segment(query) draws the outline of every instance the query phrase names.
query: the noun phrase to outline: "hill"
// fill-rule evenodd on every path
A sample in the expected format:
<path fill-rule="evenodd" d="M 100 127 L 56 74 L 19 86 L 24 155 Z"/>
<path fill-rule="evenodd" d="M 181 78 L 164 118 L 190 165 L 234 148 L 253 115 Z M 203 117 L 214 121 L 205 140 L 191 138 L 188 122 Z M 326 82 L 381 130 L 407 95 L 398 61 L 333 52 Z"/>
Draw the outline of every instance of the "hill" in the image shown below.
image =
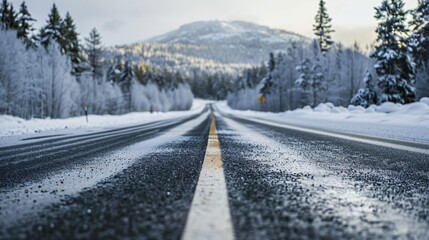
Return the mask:
<path fill-rule="evenodd" d="M 160 36 L 154 37 L 142 42 L 134 44 L 113 47 L 109 49 L 110 57 L 112 57 L 118 53 L 122 54 L 127 53 L 131 56 L 134 62 L 149 62 L 153 65 L 160 67 L 168 67 L 173 69 L 182 71 L 203 70 L 213 72 L 217 71 L 228 72 L 235 72 L 244 68 L 261 64 L 267 57 L 270 52 L 285 51 L 294 42 L 308 42 L 307 38 L 303 36 L 283 30 L 270 28 L 252 23 L 240 21 L 199 21 L 182 26 L 178 29 Z"/>

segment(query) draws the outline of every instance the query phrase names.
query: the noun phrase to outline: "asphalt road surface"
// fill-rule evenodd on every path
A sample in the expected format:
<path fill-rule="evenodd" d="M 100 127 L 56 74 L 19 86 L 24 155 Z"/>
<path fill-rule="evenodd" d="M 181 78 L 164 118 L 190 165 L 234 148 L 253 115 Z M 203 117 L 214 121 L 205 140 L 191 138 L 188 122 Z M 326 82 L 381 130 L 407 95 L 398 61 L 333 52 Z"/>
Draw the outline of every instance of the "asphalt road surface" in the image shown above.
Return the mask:
<path fill-rule="evenodd" d="M 267 122 L 259 119 L 246 119 L 225 114 L 209 106 L 199 114 L 142 125 L 72 136 L 55 136 L 33 140 L 28 144 L 24 139 L 20 145 L 0 147 L 0 239 L 243 239 L 429 239 L 429 146 L 337 133 Z"/>

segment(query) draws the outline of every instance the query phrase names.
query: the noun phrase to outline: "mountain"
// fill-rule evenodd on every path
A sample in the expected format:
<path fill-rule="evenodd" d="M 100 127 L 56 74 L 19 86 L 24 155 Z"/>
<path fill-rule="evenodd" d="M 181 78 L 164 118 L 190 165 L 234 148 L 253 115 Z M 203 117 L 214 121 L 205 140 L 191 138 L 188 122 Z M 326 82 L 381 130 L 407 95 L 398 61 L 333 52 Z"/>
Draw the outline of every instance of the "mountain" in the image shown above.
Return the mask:
<path fill-rule="evenodd" d="M 160 36 L 148 39 L 146 42 L 150 42 L 172 44 L 178 43 L 181 44 L 204 45 L 238 45 L 242 44 L 246 47 L 255 47 L 255 44 L 265 45 L 266 44 L 273 45 L 277 44 L 281 45 L 292 40 L 298 41 L 304 38 L 304 37 L 294 33 L 288 32 L 284 30 L 274 29 L 252 23 L 241 21 L 200 21 L 181 26 L 179 29 Z"/>
<path fill-rule="evenodd" d="M 112 56 L 116 53 L 128 53 L 135 62 L 147 62 L 160 67 L 168 67 L 179 70 L 191 70 L 195 69 L 211 71 L 235 72 L 244 68 L 256 65 L 260 65 L 262 61 L 266 60 L 270 52 L 285 51 L 294 42 L 307 42 L 310 40 L 303 36 L 283 30 L 270 28 L 252 23 L 241 21 L 199 21 L 182 26 L 178 29 L 160 36 L 154 37 L 140 43 L 129 45 L 115 47 L 110 49 Z"/>

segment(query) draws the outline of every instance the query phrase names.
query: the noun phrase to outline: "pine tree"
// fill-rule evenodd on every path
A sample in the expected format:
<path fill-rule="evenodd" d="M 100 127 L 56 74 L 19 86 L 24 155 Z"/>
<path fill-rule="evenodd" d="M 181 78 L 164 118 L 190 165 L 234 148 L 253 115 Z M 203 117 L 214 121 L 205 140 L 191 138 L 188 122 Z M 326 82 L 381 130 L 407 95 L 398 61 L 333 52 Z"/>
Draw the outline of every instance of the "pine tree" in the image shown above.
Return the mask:
<path fill-rule="evenodd" d="M 62 21 L 61 26 L 61 32 L 63 36 L 63 45 L 62 45 L 64 53 L 70 56 L 73 66 L 73 72 L 74 74 L 78 74 L 78 67 L 81 62 L 80 47 L 77 30 L 76 31 L 76 26 L 69 12 L 67 12 L 65 19 Z"/>
<path fill-rule="evenodd" d="M 366 108 L 373 104 L 377 104 L 377 94 L 374 89 L 374 85 L 372 75 L 368 70 L 364 79 L 365 87 L 366 88 L 359 89 L 357 93 L 351 100 L 351 104 L 358 106 L 358 105 Z"/>
<path fill-rule="evenodd" d="M 7 21 L 8 26 L 6 27 L 9 29 L 17 30 L 18 28 L 17 13 L 16 13 L 12 4 L 10 4 L 9 13 Z"/>
<path fill-rule="evenodd" d="M 261 82 L 262 86 L 260 90 L 260 94 L 264 97 L 265 97 L 271 93 L 271 88 L 273 85 L 272 72 L 274 71 L 276 64 L 274 57 L 274 54 L 271 52 L 269 56 L 268 67 L 266 76 L 263 78 Z"/>
<path fill-rule="evenodd" d="M 33 23 L 31 23 L 36 21 L 32 18 L 29 12 L 26 4 L 24 0 L 20 6 L 20 10 L 18 14 L 18 29 L 17 34 L 18 38 L 22 39 L 28 48 L 36 46 L 35 41 L 36 41 L 36 37 L 31 34 L 34 30 Z"/>
<path fill-rule="evenodd" d="M 7 24 L 7 22 L 9 18 L 9 4 L 7 0 L 3 0 L 0 9 L 0 20 L 1 26 L 3 29 L 7 29 L 8 22 Z"/>
<path fill-rule="evenodd" d="M 425 63 L 429 63 L 429 0 L 419 0 L 417 8 L 411 12 L 413 17 L 412 21 L 409 23 L 412 28 L 412 33 L 409 39 L 409 44 L 411 47 L 413 55 L 418 66 L 420 66 Z"/>
<path fill-rule="evenodd" d="M 303 60 L 300 65 L 297 66 L 296 69 L 299 73 L 300 74 L 298 79 L 295 82 L 295 84 L 299 86 L 305 91 L 309 90 L 311 88 L 313 76 L 311 60 L 308 58 L 307 58 Z"/>
<path fill-rule="evenodd" d="M 301 64 L 296 67 L 296 69 L 300 74 L 299 78 L 295 82 L 295 84 L 302 88 L 306 92 L 310 92 L 312 95 L 305 97 L 307 98 L 303 101 L 307 104 L 314 106 L 318 103 L 318 97 L 317 93 L 321 92 L 325 90 L 325 77 L 323 73 L 322 68 L 319 64 L 313 64 L 309 58 L 305 58 L 301 63 Z"/>
<path fill-rule="evenodd" d="M 120 56 L 117 56 L 107 71 L 107 79 L 112 85 L 114 84 L 118 84 L 121 80 L 121 75 L 124 67 Z"/>
<path fill-rule="evenodd" d="M 53 4 L 53 6 L 47 20 L 46 26 L 43 27 L 40 32 L 40 41 L 43 46 L 47 48 L 48 45 L 53 41 L 57 42 L 60 46 L 62 50 L 63 54 L 64 52 L 64 39 L 62 29 L 63 31 L 62 24 L 62 19 L 57 8 L 55 4 Z"/>
<path fill-rule="evenodd" d="M 377 41 L 378 45 L 370 56 L 376 60 L 375 69 L 378 75 L 378 85 L 382 90 L 381 102 L 410 103 L 416 101 L 416 94 L 413 86 L 414 82 L 414 68 L 412 63 L 408 56 L 407 39 L 406 37 L 408 30 L 405 24 L 406 20 L 407 11 L 404 10 L 404 2 L 401 0 L 383 0 L 381 6 L 376 9 L 375 18 L 380 21 L 376 31 L 378 35 Z"/>
<path fill-rule="evenodd" d="M 94 79 L 99 79 L 103 76 L 102 67 L 102 46 L 101 37 L 96 28 L 93 28 L 90 33 L 88 38 L 85 38 L 85 43 L 86 41 L 85 48 L 86 53 L 88 56 L 89 64 L 91 65 L 92 69 L 92 74 Z"/>
<path fill-rule="evenodd" d="M 128 59 L 125 63 L 124 68 L 121 74 L 120 79 L 119 85 L 120 85 L 126 101 L 128 106 L 128 111 L 131 111 L 131 103 L 132 99 L 131 92 L 131 85 L 135 76 L 134 72 L 134 68 L 132 62 Z"/>
<path fill-rule="evenodd" d="M 315 25 L 313 25 L 314 29 L 313 27 L 314 32 L 318 39 L 321 51 L 324 52 L 328 51 L 333 43 L 334 43 L 330 34 L 334 32 L 335 32 L 332 28 L 331 22 L 332 20 L 329 16 L 327 12 L 326 4 L 324 0 L 320 0 L 319 4 L 319 8 L 317 14 L 315 18 Z"/>
<path fill-rule="evenodd" d="M 7 30 L 10 29 L 14 30 L 18 29 L 17 15 L 12 4 L 9 4 L 7 0 L 3 0 L 0 9 L 0 27 Z"/>

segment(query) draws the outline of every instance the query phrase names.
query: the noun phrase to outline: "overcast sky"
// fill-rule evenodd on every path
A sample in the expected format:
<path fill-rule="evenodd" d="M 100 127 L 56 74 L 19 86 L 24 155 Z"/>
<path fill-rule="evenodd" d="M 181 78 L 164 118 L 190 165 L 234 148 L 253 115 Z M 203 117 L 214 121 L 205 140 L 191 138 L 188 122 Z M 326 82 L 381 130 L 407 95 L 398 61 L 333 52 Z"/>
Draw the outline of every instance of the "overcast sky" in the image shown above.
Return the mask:
<path fill-rule="evenodd" d="M 306 36 L 313 37 L 312 28 L 319 1 L 315 0 L 55 0 L 27 0 L 30 12 L 38 21 L 37 28 L 45 23 L 52 4 L 56 3 L 62 15 L 69 11 L 76 21 L 78 29 L 82 36 L 87 36 L 92 27 L 96 27 L 101 33 L 105 45 L 112 45 L 137 42 L 175 29 L 184 24 L 200 20 L 243 20 L 295 32 Z M 327 0 L 328 11 L 333 20 L 333 26 L 336 31 L 334 39 L 349 45 L 356 41 L 363 46 L 373 41 L 375 37 L 374 30 L 376 23 L 373 18 L 374 12 L 374 7 L 380 4 L 381 0 Z M 417 0 L 405 0 L 407 8 L 414 8 L 417 4 Z M 9 0 L 17 6 L 21 0 Z"/>

